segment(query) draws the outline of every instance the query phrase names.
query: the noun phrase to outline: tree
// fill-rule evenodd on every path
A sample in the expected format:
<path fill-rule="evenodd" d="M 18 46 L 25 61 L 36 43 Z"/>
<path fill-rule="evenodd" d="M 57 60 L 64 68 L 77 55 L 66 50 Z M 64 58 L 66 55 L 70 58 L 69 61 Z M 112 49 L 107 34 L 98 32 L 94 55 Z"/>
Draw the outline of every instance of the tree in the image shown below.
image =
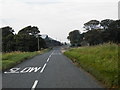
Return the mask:
<path fill-rule="evenodd" d="M 43 48 L 47 48 L 45 40 L 40 37 L 39 36 L 39 41 L 40 49 Z"/>
<path fill-rule="evenodd" d="M 99 24 L 101 23 L 99 21 L 95 20 L 90 20 L 90 21 L 84 24 L 84 27 L 87 31 L 96 29 L 100 29 Z"/>
<path fill-rule="evenodd" d="M 88 45 L 96 45 L 102 43 L 103 43 L 103 41 L 102 36 L 101 38 L 102 32 L 104 30 L 101 29 L 100 22 L 97 20 L 90 20 L 90 21 L 84 24 L 84 28 L 85 28 L 87 32 L 85 33 L 84 34 L 84 41 L 86 41 L 90 44 Z"/>
<path fill-rule="evenodd" d="M 33 26 L 28 26 L 24 28 L 17 33 L 19 34 L 23 34 L 34 35 L 34 36 L 38 34 L 39 33 L 41 32 L 39 31 L 38 27 L 35 26 L 31 27 Z"/>
<path fill-rule="evenodd" d="M 46 48 L 46 44 L 44 40 L 40 37 L 38 37 L 38 36 L 40 32 L 38 28 L 34 26 L 32 27 L 33 26 L 28 26 L 22 29 L 18 32 L 18 35 L 16 35 L 16 44 L 17 50 L 24 51 L 37 51 L 38 49 L 39 46 L 39 49 L 44 48 Z"/>
<path fill-rule="evenodd" d="M 19 33 L 14 35 L 13 33 L 14 31 L 11 27 L 7 26 L 8 27 L 4 27 L 0 29 L 1 31 L 2 29 L 2 36 L 3 34 L 2 40 L 2 44 L 3 50 L 1 51 L 5 52 L 18 51 L 27 51 L 25 52 L 30 51 L 37 51 L 38 49 L 38 42 L 39 44 L 40 49 L 42 48 L 46 48 L 46 44 L 44 40 L 40 37 L 37 37 L 37 34 L 38 36 L 40 32 L 37 27 L 33 26 L 32 28 L 32 26 L 28 26 L 22 29 L 18 32 Z"/>
<path fill-rule="evenodd" d="M 97 24 L 98 25 L 98 23 L 99 22 L 94 21 L 95 23 L 96 22 L 96 24 L 94 23 L 95 24 L 93 25 L 90 24 L 94 24 L 93 23 L 90 23 L 92 22 L 93 22 L 93 21 L 92 20 L 84 24 L 84 25 L 88 26 L 87 25 L 91 28 L 89 29 L 88 30 L 84 35 L 85 36 L 85 40 L 89 42 L 90 45 L 103 44 L 101 43 L 110 42 L 119 43 L 120 41 L 120 35 L 119 37 L 120 31 L 120 20 L 116 20 L 116 21 L 109 19 L 104 19 L 106 20 L 102 20 L 100 23 L 101 27 L 104 27 L 100 29 L 92 28 L 90 27 L 93 26 L 94 28 L 94 26 L 95 25 L 95 26 L 95 28 Z"/>
<path fill-rule="evenodd" d="M 73 46 L 80 46 L 80 44 L 83 38 L 79 31 L 80 30 L 75 30 L 70 32 L 68 38 L 67 36 L 68 41 L 69 39 L 71 44 Z"/>
<path fill-rule="evenodd" d="M 2 29 L 2 50 L 3 52 L 7 52 L 14 51 L 15 48 L 14 47 L 15 42 L 14 41 L 14 34 L 13 33 L 14 31 L 11 27 L 7 26 L 0 29 L 1 31 Z"/>
<path fill-rule="evenodd" d="M 15 51 L 15 46 L 14 48 L 15 44 L 14 35 L 11 35 L 11 34 L 7 36 L 6 39 L 6 44 L 5 42 L 6 46 L 6 51 L 8 52 Z M 3 42 L 4 42 L 4 41 L 3 40 Z M 4 45 L 3 46 L 4 48 Z"/>
<path fill-rule="evenodd" d="M 117 21 L 114 21 L 109 25 L 108 30 L 110 41 L 117 43 L 120 43 L 120 20 L 115 20 Z"/>
<path fill-rule="evenodd" d="M 0 28 L 2 31 L 2 36 L 5 37 L 11 34 L 11 35 L 15 35 L 13 33 L 14 31 L 11 27 L 7 26 L 6 27 Z"/>
<path fill-rule="evenodd" d="M 104 30 L 108 29 L 109 25 L 115 20 L 108 19 L 104 19 L 106 20 L 102 20 L 100 23 L 100 24 L 103 28 Z"/>
<path fill-rule="evenodd" d="M 15 34 L 15 39 L 16 45 L 15 46 L 17 51 L 37 51 L 37 38 L 36 38 L 33 36 L 32 36 L 25 34 L 17 34 L 16 36 Z"/>
<path fill-rule="evenodd" d="M 101 30 L 91 30 L 87 32 L 86 32 L 84 36 L 85 39 L 83 40 L 87 41 L 90 45 L 96 45 L 104 42 L 103 41 L 103 40 L 101 36 L 102 34 Z"/>

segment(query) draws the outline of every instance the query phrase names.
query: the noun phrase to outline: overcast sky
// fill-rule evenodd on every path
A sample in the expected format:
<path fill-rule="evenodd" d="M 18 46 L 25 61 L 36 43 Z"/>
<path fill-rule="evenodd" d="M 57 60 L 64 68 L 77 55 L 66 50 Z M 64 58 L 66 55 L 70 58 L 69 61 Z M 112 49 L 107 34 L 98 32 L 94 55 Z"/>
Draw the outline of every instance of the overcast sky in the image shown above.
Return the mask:
<path fill-rule="evenodd" d="M 47 34 L 51 37 L 55 39 L 68 42 L 67 39 L 67 37 L 70 31 L 77 29 L 81 31 L 82 33 L 83 28 L 83 24 L 91 20 L 95 19 L 100 21 L 104 19 L 114 19 L 114 20 L 118 19 L 118 1 L 120 0 L 0 0 L 0 7 L 2 7 L 0 10 L 2 12 L 0 15 L 0 23 L 1 21 L 0 27 L 6 26 L 10 26 L 14 29 L 16 33 L 21 29 L 29 25 L 36 26 L 38 27 L 42 35 L 43 34 Z"/>

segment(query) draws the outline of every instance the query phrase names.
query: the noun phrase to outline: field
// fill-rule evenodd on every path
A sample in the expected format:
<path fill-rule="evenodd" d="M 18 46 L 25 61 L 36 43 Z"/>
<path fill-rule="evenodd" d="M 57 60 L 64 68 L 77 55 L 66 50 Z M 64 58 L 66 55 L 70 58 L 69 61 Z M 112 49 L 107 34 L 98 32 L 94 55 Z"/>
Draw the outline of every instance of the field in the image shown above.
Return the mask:
<path fill-rule="evenodd" d="M 74 63 L 75 63 L 79 66 L 86 70 L 86 71 L 90 73 L 94 76 L 105 85 L 105 86 L 110 88 L 119 87 L 118 79 L 119 81 L 118 73 L 120 70 L 118 72 L 118 64 L 119 66 L 118 61 L 118 51 L 120 50 L 120 46 L 119 48 L 118 45 L 114 44 L 110 44 L 109 43 L 105 44 L 96 46 L 82 47 L 76 48 L 72 48 L 65 52 L 64 53 L 66 56 L 72 59 Z M 120 73 L 119 74 L 120 76 Z"/>
<path fill-rule="evenodd" d="M 4 70 L 5 70 L 14 66 L 24 61 L 25 60 L 26 60 L 35 56 L 39 54 L 41 54 L 49 50 L 46 50 L 48 49 L 40 51 L 32 52 L 16 52 L 4 53 L 2 54 L 2 58 L 1 63 L 2 61 L 2 68 L 1 66 L 0 71 L 1 69 Z"/>

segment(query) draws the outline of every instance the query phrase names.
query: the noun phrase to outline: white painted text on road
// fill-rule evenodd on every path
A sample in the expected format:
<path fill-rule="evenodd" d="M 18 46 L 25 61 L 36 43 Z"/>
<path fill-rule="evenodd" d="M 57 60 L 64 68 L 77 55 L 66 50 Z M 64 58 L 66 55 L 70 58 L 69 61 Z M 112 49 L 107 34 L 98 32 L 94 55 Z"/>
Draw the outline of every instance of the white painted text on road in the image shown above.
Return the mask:
<path fill-rule="evenodd" d="M 18 68 L 12 68 L 7 72 L 3 72 L 6 73 L 26 73 L 37 72 L 42 68 L 40 67 L 25 67 L 24 69 Z"/>

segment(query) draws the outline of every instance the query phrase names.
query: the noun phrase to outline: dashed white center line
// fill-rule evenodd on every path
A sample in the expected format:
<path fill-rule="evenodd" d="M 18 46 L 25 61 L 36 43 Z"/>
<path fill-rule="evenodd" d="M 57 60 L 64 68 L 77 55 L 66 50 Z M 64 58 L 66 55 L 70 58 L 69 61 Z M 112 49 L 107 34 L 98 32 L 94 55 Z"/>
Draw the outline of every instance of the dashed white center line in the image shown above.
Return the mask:
<path fill-rule="evenodd" d="M 43 72 L 47 64 L 45 63 L 43 67 L 40 72 L 41 74 Z"/>
<path fill-rule="evenodd" d="M 48 57 L 47 62 L 49 62 L 50 58 L 49 59 Z"/>
<path fill-rule="evenodd" d="M 36 80 L 33 85 L 31 90 L 35 90 L 36 87 L 38 83 L 38 80 Z M 47 63 L 45 63 L 40 72 L 41 74 L 43 72 L 47 64 Z M 47 61 L 48 63 L 49 61 L 51 57 L 54 52 L 54 50 L 48 58 Z"/>
<path fill-rule="evenodd" d="M 48 57 L 51 58 L 51 55 Z"/>
<path fill-rule="evenodd" d="M 36 80 L 33 85 L 31 90 L 35 90 L 36 87 L 38 83 L 38 80 Z"/>
<path fill-rule="evenodd" d="M 50 59 L 53 54 L 54 50 L 50 55 L 47 60 L 48 63 Z"/>

